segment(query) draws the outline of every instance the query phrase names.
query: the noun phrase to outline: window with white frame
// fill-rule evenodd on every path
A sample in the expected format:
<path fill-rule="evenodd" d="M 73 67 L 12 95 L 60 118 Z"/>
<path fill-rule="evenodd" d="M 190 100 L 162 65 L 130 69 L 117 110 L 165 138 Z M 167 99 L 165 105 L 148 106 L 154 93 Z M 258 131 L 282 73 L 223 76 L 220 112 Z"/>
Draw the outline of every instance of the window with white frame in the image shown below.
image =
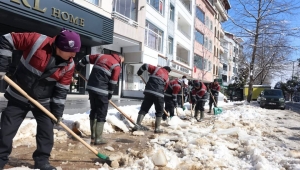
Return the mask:
<path fill-rule="evenodd" d="M 146 21 L 145 38 L 145 45 L 155 50 L 162 52 L 163 38 L 163 31 L 161 30 L 157 27 L 148 21 Z"/>
<path fill-rule="evenodd" d="M 170 9 L 169 18 L 171 21 L 174 21 L 174 17 L 175 13 L 174 7 L 171 3 L 170 5 Z"/>
<path fill-rule="evenodd" d="M 132 20 L 137 21 L 137 11 L 138 1 L 136 0 L 114 0 L 114 2 L 113 11 L 114 11 L 121 14 L 126 17 L 131 19 Z"/>
<path fill-rule="evenodd" d="M 203 70 L 207 70 L 208 69 L 207 64 L 208 66 L 208 61 L 209 60 L 205 59 L 203 61 Z"/>
<path fill-rule="evenodd" d="M 196 17 L 203 23 L 205 23 L 205 16 L 203 11 L 201 11 L 197 6 L 196 11 Z"/>
<path fill-rule="evenodd" d="M 173 38 L 172 37 L 168 37 L 168 51 L 170 55 L 173 55 Z"/>
<path fill-rule="evenodd" d="M 212 32 L 213 30 L 213 23 L 210 19 L 210 26 L 209 27 Z"/>
<path fill-rule="evenodd" d="M 205 37 L 204 40 L 204 46 L 207 50 L 208 48 L 208 37 Z"/>
<path fill-rule="evenodd" d="M 203 70 L 204 66 L 204 61 L 203 57 L 196 54 L 194 56 L 194 66 L 195 66 L 200 69 Z"/>
<path fill-rule="evenodd" d="M 212 67 L 211 68 L 212 64 L 211 66 L 211 61 L 209 61 L 208 67 L 208 71 L 211 71 Z"/>
<path fill-rule="evenodd" d="M 195 40 L 199 43 L 203 45 L 204 45 L 204 35 L 197 30 L 196 31 L 195 36 Z"/>
<path fill-rule="evenodd" d="M 209 29 L 209 21 L 210 21 L 207 15 L 205 18 L 205 24 Z"/>
<path fill-rule="evenodd" d="M 147 3 L 153 7 L 155 9 L 161 14 L 163 15 L 164 9 L 164 0 L 147 0 Z"/>
<path fill-rule="evenodd" d="M 101 0 L 84 0 L 91 3 L 97 6 L 100 6 L 101 2 Z"/>

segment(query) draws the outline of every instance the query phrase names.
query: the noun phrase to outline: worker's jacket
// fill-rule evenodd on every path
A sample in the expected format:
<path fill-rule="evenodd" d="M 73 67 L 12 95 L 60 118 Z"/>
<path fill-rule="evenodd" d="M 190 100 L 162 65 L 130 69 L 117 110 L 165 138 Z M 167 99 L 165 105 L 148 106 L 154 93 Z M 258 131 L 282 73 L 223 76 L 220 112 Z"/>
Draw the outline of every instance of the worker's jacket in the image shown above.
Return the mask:
<path fill-rule="evenodd" d="M 146 84 L 145 91 L 144 89 L 144 94 L 152 94 L 160 97 L 164 97 L 164 92 L 166 89 L 169 81 L 169 77 L 168 76 L 169 72 L 165 69 L 161 67 L 157 67 L 149 64 L 144 64 L 138 69 L 143 72 L 146 71 L 147 71 L 150 73 L 148 82 Z"/>
<path fill-rule="evenodd" d="M 66 98 L 72 78 L 74 70 L 74 63 L 71 58 L 68 62 L 55 54 L 54 39 L 38 33 L 11 33 L 5 35 L 0 38 L 0 72 L 8 72 L 9 64 L 9 59 L 12 55 L 13 50 L 19 50 L 23 52 L 20 62 L 13 74 L 13 80 L 18 85 L 30 96 L 35 99 L 43 105 L 50 104 L 51 112 L 56 116 L 62 116 L 64 110 L 64 106 Z M 9 100 L 13 100 L 21 104 L 28 105 L 29 101 L 16 90 L 13 87 L 9 86 L 5 93 L 5 97 Z"/>
<path fill-rule="evenodd" d="M 88 55 L 81 60 L 81 61 L 84 65 L 87 64 L 94 64 L 92 71 L 89 77 L 87 87 L 86 86 L 87 91 L 90 91 L 100 95 L 108 96 L 109 93 L 112 94 L 118 82 L 119 77 L 121 69 L 120 65 L 121 61 L 120 57 L 116 54 L 98 54 L 94 55 Z"/>

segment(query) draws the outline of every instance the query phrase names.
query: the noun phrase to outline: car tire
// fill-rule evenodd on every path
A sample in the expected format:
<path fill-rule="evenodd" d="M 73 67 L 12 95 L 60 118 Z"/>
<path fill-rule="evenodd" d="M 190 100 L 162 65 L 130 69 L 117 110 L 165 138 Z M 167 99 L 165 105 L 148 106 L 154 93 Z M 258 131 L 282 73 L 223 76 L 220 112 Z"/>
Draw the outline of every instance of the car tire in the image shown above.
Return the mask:
<path fill-rule="evenodd" d="M 279 109 L 284 110 L 285 110 L 285 107 Z"/>

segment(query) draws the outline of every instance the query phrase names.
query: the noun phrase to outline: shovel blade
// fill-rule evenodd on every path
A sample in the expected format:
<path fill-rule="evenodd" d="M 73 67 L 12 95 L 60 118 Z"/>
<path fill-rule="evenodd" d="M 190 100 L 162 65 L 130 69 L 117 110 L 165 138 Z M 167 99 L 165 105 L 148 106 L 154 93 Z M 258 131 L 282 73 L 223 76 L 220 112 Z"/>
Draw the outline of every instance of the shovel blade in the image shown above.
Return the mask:
<path fill-rule="evenodd" d="M 214 114 L 215 115 L 217 115 L 222 113 L 222 108 L 216 107 L 213 108 Z"/>
<path fill-rule="evenodd" d="M 150 131 L 148 130 L 150 129 L 145 126 L 136 124 L 133 130 L 134 131 Z"/>

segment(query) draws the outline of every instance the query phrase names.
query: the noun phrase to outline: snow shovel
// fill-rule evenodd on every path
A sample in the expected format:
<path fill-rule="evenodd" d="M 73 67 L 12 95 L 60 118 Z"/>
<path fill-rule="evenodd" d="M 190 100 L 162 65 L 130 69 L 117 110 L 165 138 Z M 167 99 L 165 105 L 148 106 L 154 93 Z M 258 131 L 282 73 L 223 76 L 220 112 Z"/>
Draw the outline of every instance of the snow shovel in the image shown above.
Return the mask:
<path fill-rule="evenodd" d="M 22 89 L 8 77 L 5 75 L 1 78 L 3 79 L 11 86 L 15 89 L 25 97 L 31 102 L 44 112 L 47 116 L 49 116 L 52 120 L 57 121 L 56 117 L 44 107 L 38 102 L 31 97 Z M 74 137 L 78 140 L 84 145 L 97 156 L 101 159 L 103 159 L 107 164 L 111 165 L 111 161 L 112 162 L 109 158 L 109 157 L 97 151 L 93 148 L 77 135 L 63 123 L 61 122 L 59 122 L 59 125 L 62 127 Z"/>
<path fill-rule="evenodd" d="M 164 114 L 168 115 L 166 116 L 169 117 L 171 116 L 165 111 L 167 110 L 164 110 Z M 146 83 L 145 79 L 141 76 L 139 76 L 143 81 L 145 83 L 146 85 Z"/>
<path fill-rule="evenodd" d="M 219 107 L 218 108 L 216 103 L 214 97 L 211 92 L 209 88 L 209 90 L 210 94 L 213 100 L 216 107 L 213 108 L 214 114 L 215 115 L 221 114 L 222 112 L 222 108 Z"/>
<path fill-rule="evenodd" d="M 142 128 L 139 130 L 148 131 L 150 130 L 146 127 L 141 125 L 136 124 L 128 115 L 127 115 L 119 108 L 110 100 L 109 99 L 109 103 L 114 107 L 128 120 L 133 124 L 136 126 L 140 126 Z M 87 82 L 88 81 L 82 74 L 77 71 L 75 71 L 79 76 Z"/>

